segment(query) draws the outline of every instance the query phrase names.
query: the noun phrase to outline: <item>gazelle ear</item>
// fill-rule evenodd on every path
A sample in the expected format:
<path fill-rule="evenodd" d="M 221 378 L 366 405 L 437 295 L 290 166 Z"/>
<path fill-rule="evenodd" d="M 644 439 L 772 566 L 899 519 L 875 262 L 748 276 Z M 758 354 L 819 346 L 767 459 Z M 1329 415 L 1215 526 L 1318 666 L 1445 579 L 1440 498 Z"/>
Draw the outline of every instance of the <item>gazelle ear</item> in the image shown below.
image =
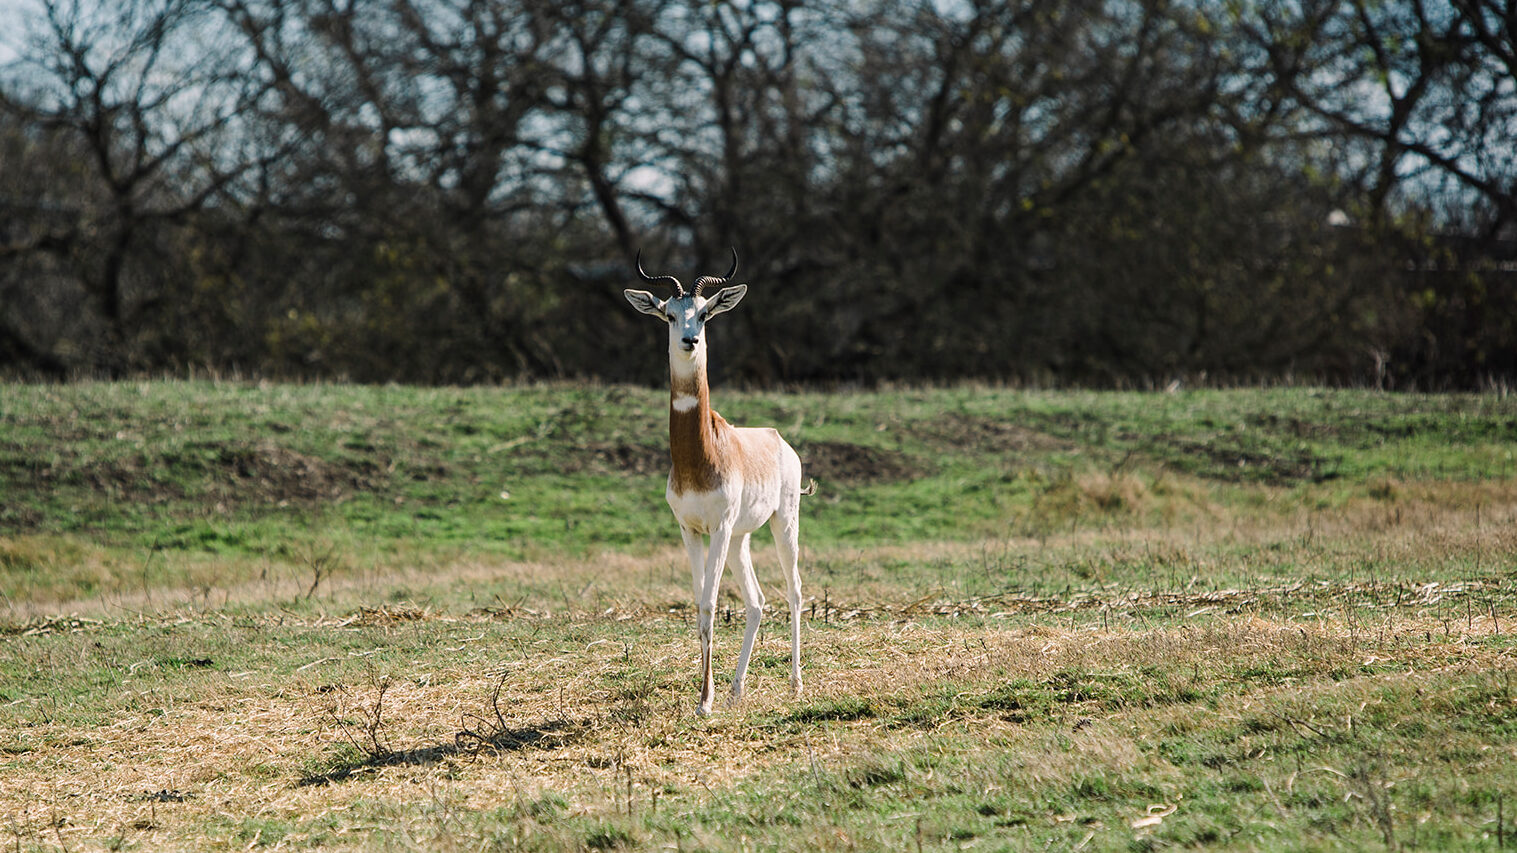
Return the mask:
<path fill-rule="evenodd" d="M 747 284 L 741 284 L 724 288 L 715 295 L 707 302 L 704 310 L 708 318 L 732 309 L 740 302 L 747 292 Z"/>
<path fill-rule="evenodd" d="M 646 291 L 630 289 L 625 289 L 624 295 L 628 302 L 638 311 L 664 319 L 666 318 L 663 308 L 663 302 L 659 300 L 652 294 Z"/>

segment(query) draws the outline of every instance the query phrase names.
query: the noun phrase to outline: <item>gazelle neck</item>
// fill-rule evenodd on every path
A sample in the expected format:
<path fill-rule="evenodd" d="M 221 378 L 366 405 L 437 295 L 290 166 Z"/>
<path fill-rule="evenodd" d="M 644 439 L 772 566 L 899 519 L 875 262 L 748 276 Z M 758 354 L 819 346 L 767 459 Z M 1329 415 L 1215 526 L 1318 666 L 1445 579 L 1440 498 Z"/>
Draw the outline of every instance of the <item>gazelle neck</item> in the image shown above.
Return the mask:
<path fill-rule="evenodd" d="M 671 374 L 670 419 L 669 430 L 672 467 L 671 484 L 677 493 L 689 491 L 708 491 L 715 488 L 721 481 L 715 444 L 715 425 L 711 410 L 703 347 L 691 356 L 681 352 L 671 352 L 670 364 Z"/>

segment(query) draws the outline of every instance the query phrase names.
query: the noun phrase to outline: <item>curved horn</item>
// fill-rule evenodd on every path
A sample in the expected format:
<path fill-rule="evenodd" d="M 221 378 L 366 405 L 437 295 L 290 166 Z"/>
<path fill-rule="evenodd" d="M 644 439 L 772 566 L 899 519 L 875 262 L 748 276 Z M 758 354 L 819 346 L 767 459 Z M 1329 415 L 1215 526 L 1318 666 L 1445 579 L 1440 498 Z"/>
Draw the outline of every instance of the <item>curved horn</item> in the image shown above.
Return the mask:
<path fill-rule="evenodd" d="M 641 265 L 641 249 L 637 251 L 636 264 L 636 269 L 641 278 L 646 281 L 656 283 L 660 281 L 666 281 L 672 284 L 675 290 L 677 296 L 685 296 L 686 294 L 682 285 L 677 278 L 671 275 L 651 275 L 646 272 Z"/>
<path fill-rule="evenodd" d="M 731 267 L 726 275 L 720 277 L 710 276 L 701 276 L 696 279 L 694 287 L 694 293 L 699 296 L 702 288 L 707 285 L 717 286 L 725 283 L 731 279 L 735 274 L 738 266 L 738 260 L 735 247 L 729 247 L 732 254 L 732 263 Z"/>

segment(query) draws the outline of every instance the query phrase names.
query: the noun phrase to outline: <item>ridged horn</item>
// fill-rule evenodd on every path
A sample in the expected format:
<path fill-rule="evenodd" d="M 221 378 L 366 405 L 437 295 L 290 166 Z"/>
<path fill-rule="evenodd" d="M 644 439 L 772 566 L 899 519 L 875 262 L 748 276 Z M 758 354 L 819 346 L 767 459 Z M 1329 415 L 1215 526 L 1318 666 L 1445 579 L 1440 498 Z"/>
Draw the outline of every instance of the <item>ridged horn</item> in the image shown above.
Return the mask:
<path fill-rule="evenodd" d="M 641 264 L 641 249 L 639 249 L 636 258 L 636 269 L 640 277 L 644 280 L 653 283 L 664 281 L 671 283 L 675 290 L 677 296 L 682 297 L 686 295 L 683 286 L 677 278 L 671 275 L 650 275 L 643 268 Z"/>
<path fill-rule="evenodd" d="M 732 254 L 732 264 L 727 274 L 721 277 L 709 276 L 701 276 L 696 279 L 694 285 L 694 295 L 700 295 L 703 287 L 707 285 L 715 286 L 724 284 L 735 275 L 738 264 L 738 259 L 735 247 L 729 247 Z"/>

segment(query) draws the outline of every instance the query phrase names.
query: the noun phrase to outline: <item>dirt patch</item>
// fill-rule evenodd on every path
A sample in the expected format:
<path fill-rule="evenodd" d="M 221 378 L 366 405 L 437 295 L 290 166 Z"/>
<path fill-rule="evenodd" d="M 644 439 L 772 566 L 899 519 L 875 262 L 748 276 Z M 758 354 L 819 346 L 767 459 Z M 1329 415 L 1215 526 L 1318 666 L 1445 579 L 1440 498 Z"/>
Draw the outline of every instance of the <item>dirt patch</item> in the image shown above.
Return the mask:
<path fill-rule="evenodd" d="M 112 458 L 93 458 L 61 454 L 45 462 L 29 461 L 12 454 L 0 459 L 0 477 L 23 483 L 31 490 L 44 491 L 72 488 L 110 496 L 114 499 L 152 505 L 207 495 L 225 505 L 303 503 L 340 499 L 360 492 L 387 490 L 394 464 L 383 456 L 325 459 L 266 442 L 250 444 L 212 442 L 197 444 L 164 453 L 138 452 Z M 448 470 L 440 464 L 408 463 L 402 471 L 413 479 L 429 480 L 448 476 Z"/>
<path fill-rule="evenodd" d="M 565 473 L 619 473 L 633 475 L 666 474 L 670 467 L 670 457 L 666 446 L 639 444 L 623 441 L 606 441 L 585 443 L 559 459 L 559 468 Z"/>
<path fill-rule="evenodd" d="M 1272 413 L 1256 414 L 1248 419 L 1252 426 L 1268 432 L 1286 435 L 1300 439 L 1323 440 L 1339 440 L 1344 433 L 1340 425 L 1314 423 L 1297 417 L 1285 417 Z M 1378 425 L 1370 425 L 1368 429 L 1379 431 Z"/>
<path fill-rule="evenodd" d="M 843 442 L 818 442 L 801 443 L 796 449 L 802 460 L 803 476 L 827 482 L 858 485 L 902 481 L 925 475 L 930 472 L 923 463 L 901 452 Z"/>
<path fill-rule="evenodd" d="M 228 492 L 227 496 L 238 502 L 268 503 L 299 502 L 339 499 L 360 491 L 369 491 L 381 487 L 385 471 L 376 461 L 361 459 L 334 461 L 312 456 L 272 444 L 222 447 L 206 466 L 213 482 Z"/>
<path fill-rule="evenodd" d="M 913 424 L 910 429 L 915 436 L 929 444 L 976 453 L 1012 454 L 1057 452 L 1074 448 L 1073 442 L 1018 424 L 981 416 L 963 416 L 955 415 L 942 417 L 928 423 Z"/>
<path fill-rule="evenodd" d="M 1164 443 L 1184 456 L 1206 460 L 1209 464 L 1201 465 L 1196 473 L 1207 477 L 1233 482 L 1260 482 L 1272 485 L 1288 485 L 1299 482 L 1321 482 L 1336 478 L 1338 474 L 1331 461 L 1308 451 L 1290 453 L 1272 454 L 1188 440 L 1172 439 Z"/>
<path fill-rule="evenodd" d="M 37 453 L 35 449 L 12 443 L 0 447 L 0 481 L 10 481 L 18 491 L 45 494 L 72 487 L 139 503 L 156 503 L 184 497 L 184 488 L 168 477 L 163 465 L 138 455 L 107 459 L 81 458 L 79 454 L 64 451 L 49 455 Z M 40 522 L 41 514 L 31 513 L 32 520 Z"/>

